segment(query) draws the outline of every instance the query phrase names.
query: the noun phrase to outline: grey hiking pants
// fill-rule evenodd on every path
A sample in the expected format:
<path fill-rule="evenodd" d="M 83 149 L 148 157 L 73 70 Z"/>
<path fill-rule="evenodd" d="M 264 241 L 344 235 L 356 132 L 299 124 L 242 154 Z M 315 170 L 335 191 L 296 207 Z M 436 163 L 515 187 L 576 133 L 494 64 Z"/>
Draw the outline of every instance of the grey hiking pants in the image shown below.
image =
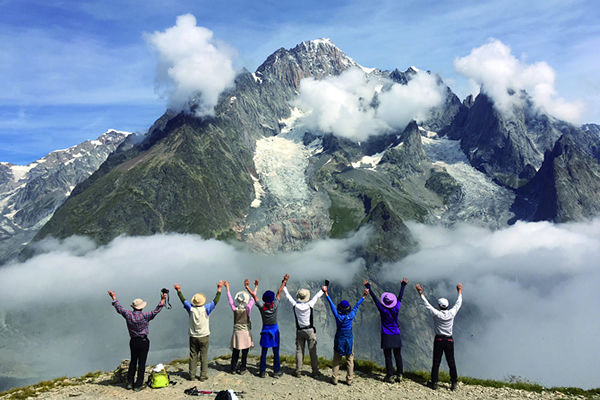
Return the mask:
<path fill-rule="evenodd" d="M 198 359 L 198 357 L 200 358 L 201 368 L 201 374 L 200 379 L 207 379 L 208 367 L 209 335 L 202 337 L 189 337 L 189 345 L 190 349 L 189 366 L 190 379 L 195 379 Z"/>
<path fill-rule="evenodd" d="M 310 329 L 301 329 L 297 330 L 296 341 L 296 371 L 298 374 L 301 372 L 304 358 L 305 344 L 307 344 L 311 362 L 312 373 L 318 373 L 319 369 L 318 365 L 317 348 L 317 339 L 314 331 L 311 327 Z"/>

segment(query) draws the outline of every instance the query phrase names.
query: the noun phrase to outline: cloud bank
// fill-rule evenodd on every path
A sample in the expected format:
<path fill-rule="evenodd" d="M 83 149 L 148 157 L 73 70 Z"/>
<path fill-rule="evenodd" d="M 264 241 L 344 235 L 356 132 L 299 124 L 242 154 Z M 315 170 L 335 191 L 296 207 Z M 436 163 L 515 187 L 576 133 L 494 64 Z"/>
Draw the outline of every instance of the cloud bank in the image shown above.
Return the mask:
<path fill-rule="evenodd" d="M 504 379 L 510 376 L 520 376 L 546 385 L 592 387 L 597 387 L 596 354 L 600 353 L 600 345 L 594 336 L 600 329 L 600 321 L 597 317 L 597 289 L 600 284 L 600 271 L 597 266 L 600 255 L 600 218 L 592 222 L 555 225 L 546 222 L 536 223 L 518 223 L 511 227 L 497 231 L 463 225 L 451 230 L 445 228 L 412 224 L 410 228 L 420 242 L 421 250 L 399 262 L 385 266 L 384 278 L 397 281 L 399 276 L 408 276 L 411 280 L 411 291 L 417 282 L 423 283 L 430 303 L 439 297 L 447 297 L 453 302 L 456 297 L 455 283 L 463 281 L 463 308 L 456 319 L 455 332 L 459 373 L 464 375 Z"/>
<path fill-rule="evenodd" d="M 229 47 L 213 38 L 213 32 L 206 28 L 196 25 L 196 18 L 190 13 L 177 17 L 176 25 L 162 32 L 158 31 L 147 35 L 147 41 L 156 52 L 158 60 L 156 83 L 157 89 L 160 94 L 168 99 L 170 108 L 178 111 L 182 110 L 194 112 L 198 116 L 213 115 L 220 93 L 225 89 L 233 85 L 236 74 L 233 65 L 234 52 Z"/>
<path fill-rule="evenodd" d="M 380 77 L 369 75 L 357 68 L 352 68 L 339 75 L 321 80 L 306 78 L 301 81 L 299 97 L 295 100 L 294 105 L 301 109 L 305 114 L 302 121 L 307 128 L 319 130 L 356 141 L 364 140 L 370 136 L 396 130 L 403 130 L 412 119 L 420 121 L 425 119 L 429 110 L 441 103 L 443 90 L 434 77 L 419 70 L 405 86 Z"/>
<path fill-rule="evenodd" d="M 0 267 L 0 290 L 7 295 L 0 310 L 0 347 L 3 353 L 0 368 L 0 388 L 3 376 L 16 376 L 34 381 L 54 376 L 77 375 L 93 370 L 114 368 L 116 363 L 129 355 L 127 335 L 123 318 L 116 314 L 106 293 L 108 289 L 115 290 L 121 304 L 127 308 L 133 298 L 140 297 L 148 302 L 147 309 L 153 309 L 159 300 L 161 287 L 172 289 L 173 283 L 180 283 L 187 298 L 202 290 L 211 301 L 216 291 L 216 283 L 221 279 L 230 280 L 232 294 L 242 289 L 243 278 L 260 279 L 259 291 L 278 288 L 284 273 L 290 272 L 290 288 L 298 288 L 301 282 L 328 279 L 337 287 L 349 284 L 356 273 L 364 268 L 364 260 L 355 257 L 356 249 L 364 243 L 369 230 L 361 230 L 348 239 L 337 240 L 331 239 L 315 242 L 298 252 L 268 256 L 251 253 L 216 240 L 205 240 L 195 235 L 169 234 L 146 237 L 119 237 L 106 246 L 98 247 L 86 237 L 72 237 L 62 241 L 46 240 L 38 243 L 37 255 L 25 262 Z M 152 346 L 149 363 L 164 362 L 187 355 L 187 317 L 175 293 L 171 291 L 172 311 L 163 310 L 151 324 L 150 331 Z M 211 346 L 213 355 L 227 352 L 232 328 L 231 315 L 225 290 L 217 311 L 211 315 Z M 292 338 L 294 326 L 286 309 L 281 316 L 282 329 Z M 256 309 L 252 318 L 256 323 L 260 318 Z"/>
<path fill-rule="evenodd" d="M 584 110 L 583 104 L 579 102 L 569 102 L 558 96 L 555 87 L 555 71 L 545 62 L 538 62 L 530 65 L 513 56 L 510 48 L 499 40 L 491 39 L 488 43 L 472 50 L 470 54 L 464 57 L 459 57 L 454 60 L 455 70 L 470 79 L 471 83 L 491 97 L 496 108 L 501 112 L 507 115 L 511 114 L 514 106 L 522 105 L 523 100 L 519 94 L 519 90 L 526 90 L 531 96 L 536 107 L 542 111 L 569 122 L 578 123 Z"/>

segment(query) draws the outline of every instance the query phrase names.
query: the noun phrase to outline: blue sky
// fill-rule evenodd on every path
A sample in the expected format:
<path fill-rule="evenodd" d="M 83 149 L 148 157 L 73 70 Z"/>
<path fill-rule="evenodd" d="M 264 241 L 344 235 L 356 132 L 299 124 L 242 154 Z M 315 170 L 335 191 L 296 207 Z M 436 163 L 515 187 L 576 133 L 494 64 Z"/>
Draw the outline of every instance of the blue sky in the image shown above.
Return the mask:
<path fill-rule="evenodd" d="M 412 65 L 439 73 L 461 98 L 469 93 L 469 82 L 454 70 L 453 61 L 494 37 L 509 46 L 516 57 L 529 63 L 545 61 L 555 70 L 557 93 L 569 101 L 581 101 L 587 106 L 582 121 L 600 123 L 600 10 L 596 1 L 429 1 L 307 1 L 297 2 L 275 1 L 154 1 L 111 0 L 93 1 L 0 0 L 0 160 L 21 164 L 30 162 L 56 149 L 65 148 L 97 136 L 110 128 L 143 133 L 165 110 L 166 101 L 155 94 L 156 59 L 143 35 L 173 26 L 178 15 L 190 13 L 196 16 L 199 25 L 212 30 L 216 38 L 235 48 L 238 54 L 236 67 L 253 70 L 271 53 L 281 47 L 289 48 L 304 40 L 327 37 L 362 65 L 384 69 L 405 68 Z"/>

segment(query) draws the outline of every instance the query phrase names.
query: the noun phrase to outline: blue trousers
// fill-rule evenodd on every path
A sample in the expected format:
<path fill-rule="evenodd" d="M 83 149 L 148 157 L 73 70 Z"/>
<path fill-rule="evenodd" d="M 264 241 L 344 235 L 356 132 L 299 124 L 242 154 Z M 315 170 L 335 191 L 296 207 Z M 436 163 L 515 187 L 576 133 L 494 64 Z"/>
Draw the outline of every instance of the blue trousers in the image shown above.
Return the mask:
<path fill-rule="evenodd" d="M 276 373 L 280 371 L 280 366 L 279 347 L 272 347 L 274 357 L 273 364 L 273 369 L 274 373 Z M 265 347 L 261 347 L 260 370 L 261 371 L 266 371 L 266 363 L 267 353 L 269 348 Z"/>

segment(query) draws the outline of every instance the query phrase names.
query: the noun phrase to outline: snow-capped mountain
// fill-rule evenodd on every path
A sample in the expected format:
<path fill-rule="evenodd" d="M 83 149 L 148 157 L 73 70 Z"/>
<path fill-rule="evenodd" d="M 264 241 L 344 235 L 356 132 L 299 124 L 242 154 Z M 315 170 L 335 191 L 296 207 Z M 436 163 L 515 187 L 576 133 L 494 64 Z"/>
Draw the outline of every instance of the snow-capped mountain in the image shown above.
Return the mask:
<path fill-rule="evenodd" d="M 42 158 L 27 165 L 16 165 L 8 163 L 0 163 L 0 264 L 18 254 L 69 195 L 76 185 L 90 176 L 123 141 L 130 133 L 111 130 L 93 140 L 89 140 L 67 149 L 54 151 Z"/>

